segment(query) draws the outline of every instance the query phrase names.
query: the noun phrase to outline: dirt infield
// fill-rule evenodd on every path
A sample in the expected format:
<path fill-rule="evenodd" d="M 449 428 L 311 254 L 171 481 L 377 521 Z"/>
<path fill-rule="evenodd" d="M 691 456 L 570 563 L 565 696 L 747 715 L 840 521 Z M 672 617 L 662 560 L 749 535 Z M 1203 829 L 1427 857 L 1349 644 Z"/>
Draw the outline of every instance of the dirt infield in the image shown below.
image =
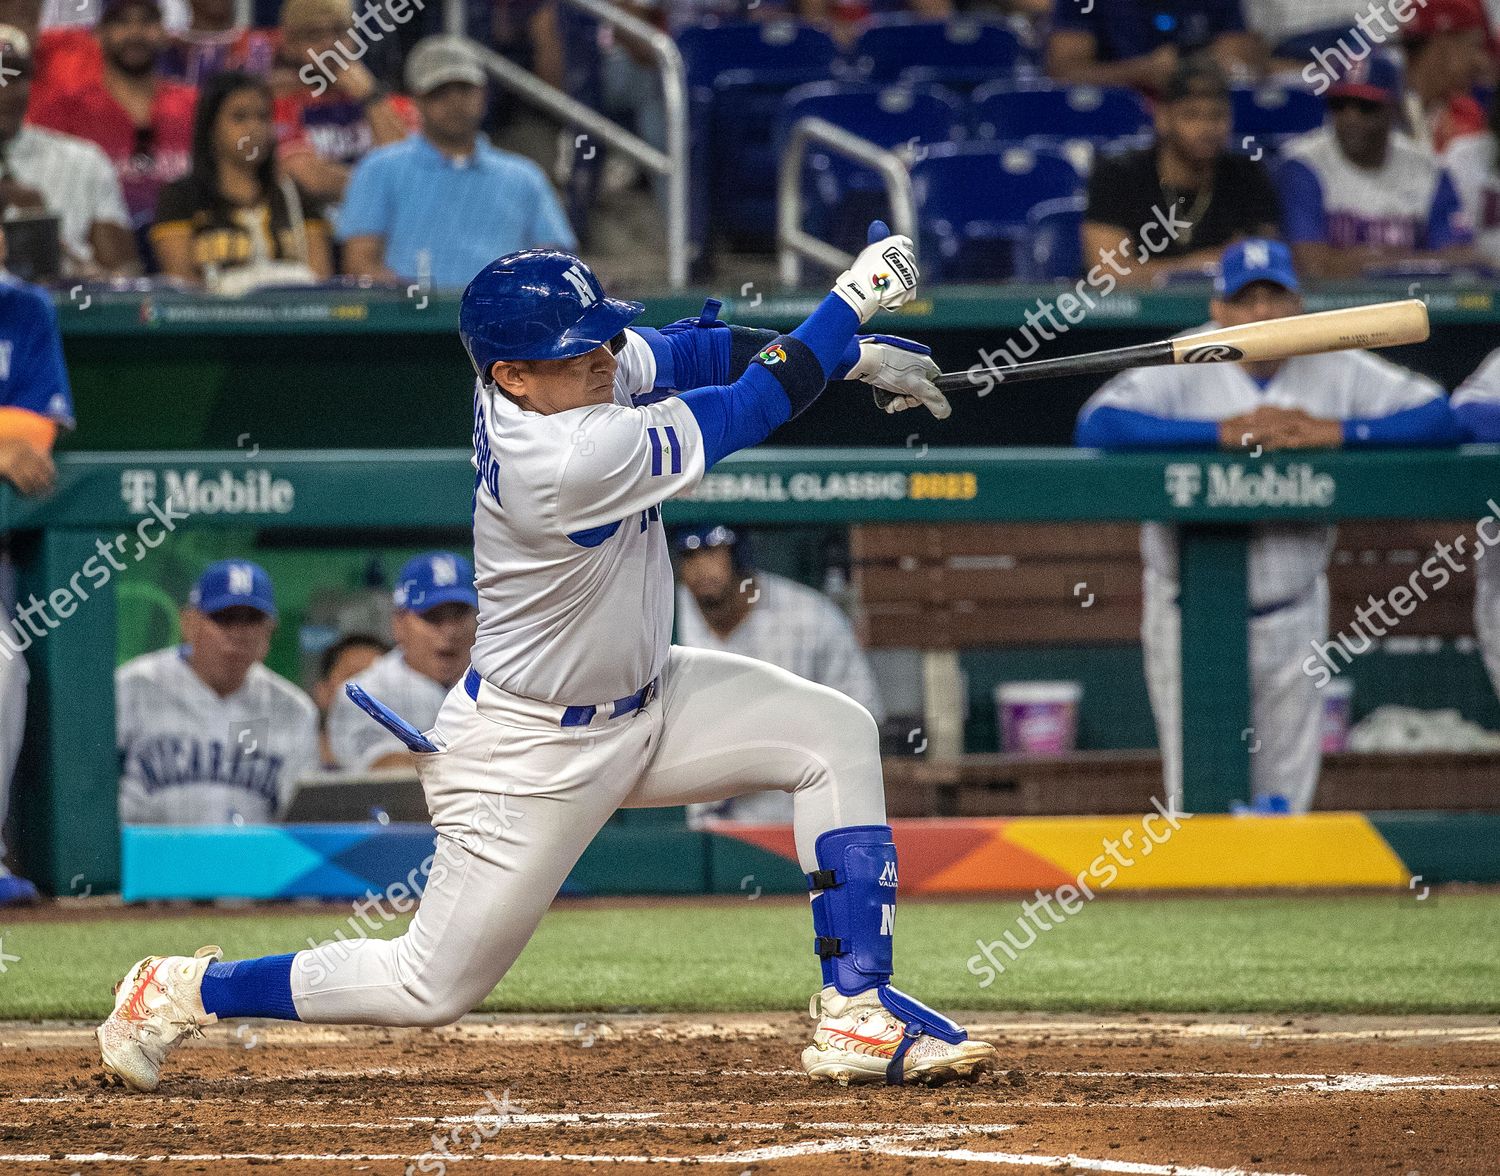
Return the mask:
<path fill-rule="evenodd" d="M 854 1172 L 887 1174 L 1031 1167 L 1051 1172 L 1376 1174 L 1431 1176 L 1500 1171 L 1500 1022 L 1495 1018 L 1301 1018 L 1271 1021 L 1123 1016 L 1114 1022 L 1078 1017 L 971 1018 L 1002 1049 L 1004 1071 L 975 1085 L 926 1090 L 812 1085 L 795 1066 L 810 1023 L 797 1017 L 474 1018 L 445 1030 L 383 1031 L 262 1023 L 217 1027 L 177 1055 L 159 1095 L 133 1095 L 103 1087 L 88 1026 L 0 1025 L 0 1174 L 22 1171 L 76 1173 L 281 1171 L 398 1173 L 596 1171 L 605 1166 L 713 1164 L 733 1174 Z"/>

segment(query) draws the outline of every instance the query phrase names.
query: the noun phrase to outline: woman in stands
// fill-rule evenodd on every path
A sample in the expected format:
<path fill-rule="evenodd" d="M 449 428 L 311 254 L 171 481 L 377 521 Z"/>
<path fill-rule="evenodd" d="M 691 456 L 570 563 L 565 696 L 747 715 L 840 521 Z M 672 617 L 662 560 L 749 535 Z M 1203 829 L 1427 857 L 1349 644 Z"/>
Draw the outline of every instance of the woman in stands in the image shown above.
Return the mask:
<path fill-rule="evenodd" d="M 163 189 L 149 237 L 161 272 L 223 292 L 236 293 L 260 284 L 297 284 L 325 279 L 333 272 L 327 225 L 314 210 L 305 209 L 294 185 L 277 172 L 270 92 L 263 80 L 234 70 L 216 76 L 201 90 L 195 116 L 191 172 Z"/>

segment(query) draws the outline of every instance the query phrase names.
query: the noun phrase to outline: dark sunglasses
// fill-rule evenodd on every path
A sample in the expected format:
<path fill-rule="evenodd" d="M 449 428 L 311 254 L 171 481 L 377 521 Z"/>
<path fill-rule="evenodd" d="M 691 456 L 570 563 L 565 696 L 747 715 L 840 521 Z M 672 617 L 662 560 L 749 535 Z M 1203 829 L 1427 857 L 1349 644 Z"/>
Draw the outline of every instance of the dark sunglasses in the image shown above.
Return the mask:
<path fill-rule="evenodd" d="M 609 340 L 606 345 L 612 355 L 619 355 L 626 345 L 626 335 L 623 330 Z"/>

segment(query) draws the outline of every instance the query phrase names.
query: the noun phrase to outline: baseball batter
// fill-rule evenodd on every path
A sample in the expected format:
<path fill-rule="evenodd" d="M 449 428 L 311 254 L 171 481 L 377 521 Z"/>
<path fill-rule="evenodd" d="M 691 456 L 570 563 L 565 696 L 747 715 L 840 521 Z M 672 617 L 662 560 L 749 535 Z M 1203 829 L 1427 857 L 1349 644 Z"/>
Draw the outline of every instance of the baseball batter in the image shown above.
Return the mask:
<path fill-rule="evenodd" d="M 628 329 L 643 307 L 606 297 L 585 263 L 562 252 L 527 251 L 499 258 L 473 279 L 460 304 L 460 333 L 479 376 L 475 389 L 475 547 L 480 616 L 472 666 L 424 734 L 363 694 L 365 707 L 414 751 L 438 841 L 420 910 L 404 936 L 222 964 L 217 950 L 139 961 L 119 984 L 114 1012 L 98 1031 L 105 1072 L 140 1090 L 156 1089 L 165 1055 L 182 1037 L 223 1016 L 260 1016 L 328 1023 L 441 1026 L 471 1010 L 507 972 L 585 847 L 615 809 L 712 801 L 764 787 L 794 791 L 796 852 L 807 877 L 823 987 L 815 998 L 818 1022 L 802 1063 L 815 1080 L 938 1083 L 992 1069 L 996 1050 L 890 985 L 898 871 L 884 800 L 876 726 L 867 710 L 838 692 L 736 654 L 671 647 L 673 582 L 659 504 L 690 489 L 725 455 L 756 444 L 818 397 L 830 379 L 857 373 L 889 396 L 937 405 L 936 365 L 906 345 L 854 337 L 861 323 L 912 298 L 918 278 L 911 241 L 874 224 L 868 246 L 805 323 L 774 339 L 704 319 L 662 332 Z"/>
<path fill-rule="evenodd" d="M 23 282 L 4 272 L 5 236 L 0 226 L 0 481 L 27 495 L 47 494 L 56 482 L 51 452 L 59 430 L 73 428 L 73 404 L 51 297 L 41 289 Z M 34 639 L 32 631 L 10 616 L 15 597 L 10 565 L 0 540 L 0 832 L 6 821 L 12 784 L 22 745 L 29 674 L 24 655 Z M 4 863 L 6 848 L 0 839 L 0 906 L 35 901 L 39 893 L 30 881 L 10 874 Z"/>
<path fill-rule="evenodd" d="M 467 670 L 476 628 L 477 606 L 473 568 L 469 561 L 454 553 L 436 552 L 415 556 L 402 567 L 393 595 L 393 626 L 398 645 L 352 680 L 371 695 L 382 700 L 406 720 L 424 731 L 434 724 L 446 696 Z M 328 721 L 328 741 L 339 769 L 354 771 L 415 766 L 415 756 L 398 737 L 376 723 L 343 691 L 331 703 Z"/>
<path fill-rule="evenodd" d="M 1453 443 L 1457 432 L 1446 399 L 1437 384 L 1366 352 L 1340 352 L 1268 362 L 1136 369 L 1111 379 L 1083 406 L 1076 434 L 1078 444 L 1111 449 L 1222 448 L 1292 449 Z M 1321 700 L 1314 678 L 1301 668 L 1314 642 L 1327 637 L 1329 603 L 1326 567 L 1334 539 L 1334 528 L 1315 524 L 1261 524 L 1254 527 L 1248 555 L 1253 740 L 1251 763 L 1253 798 L 1262 802 L 1281 796 L 1292 812 L 1306 812 L 1312 804 L 1321 762 Z M 1176 533 L 1168 526 L 1146 522 L 1142 528 L 1144 606 L 1142 636 L 1148 690 L 1158 730 L 1168 803 L 1178 809 L 1182 803 L 1180 641 Z M 1249 240 L 1224 252 L 1209 328 L 1301 314 L 1302 303 L 1289 249 L 1279 241 Z"/>
<path fill-rule="evenodd" d="M 1478 442 L 1500 442 L 1500 349 L 1489 355 L 1480 366 L 1456 391 L 1451 402 L 1454 413 L 1469 438 Z M 1493 687 L 1500 696 L 1500 552 L 1490 548 L 1479 548 L 1489 556 L 1476 562 L 1475 631 Z"/>
<path fill-rule="evenodd" d="M 182 614 L 184 644 L 136 657 L 116 670 L 117 739 L 121 762 L 120 811 L 122 823 L 179 824 L 264 823 L 272 820 L 288 801 L 298 779 L 318 767 L 316 708 L 307 694 L 263 665 L 277 614 L 269 575 L 249 561 L 230 560 L 211 565 L 201 576 Z"/>
<path fill-rule="evenodd" d="M 678 572 L 676 615 L 678 643 L 684 646 L 732 652 L 776 665 L 805 679 L 837 690 L 865 706 L 879 725 L 886 713 L 873 672 L 845 615 L 834 602 L 813 588 L 754 566 L 748 535 L 724 525 L 680 529 L 671 540 Z M 690 824 L 711 817 L 751 823 L 791 823 L 794 802 L 789 792 L 766 790 L 711 805 L 692 806 L 689 811 Z"/>

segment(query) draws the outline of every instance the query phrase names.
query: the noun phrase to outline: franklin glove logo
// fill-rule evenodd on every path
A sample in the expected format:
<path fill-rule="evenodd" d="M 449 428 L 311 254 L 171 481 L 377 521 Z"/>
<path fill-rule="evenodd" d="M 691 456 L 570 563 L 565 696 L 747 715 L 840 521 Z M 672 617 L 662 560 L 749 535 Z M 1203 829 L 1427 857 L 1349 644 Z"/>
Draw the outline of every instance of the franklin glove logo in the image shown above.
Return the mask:
<path fill-rule="evenodd" d="M 906 289 L 913 289 L 916 284 L 916 275 L 905 254 L 901 249 L 893 246 L 883 252 L 882 257 Z"/>

